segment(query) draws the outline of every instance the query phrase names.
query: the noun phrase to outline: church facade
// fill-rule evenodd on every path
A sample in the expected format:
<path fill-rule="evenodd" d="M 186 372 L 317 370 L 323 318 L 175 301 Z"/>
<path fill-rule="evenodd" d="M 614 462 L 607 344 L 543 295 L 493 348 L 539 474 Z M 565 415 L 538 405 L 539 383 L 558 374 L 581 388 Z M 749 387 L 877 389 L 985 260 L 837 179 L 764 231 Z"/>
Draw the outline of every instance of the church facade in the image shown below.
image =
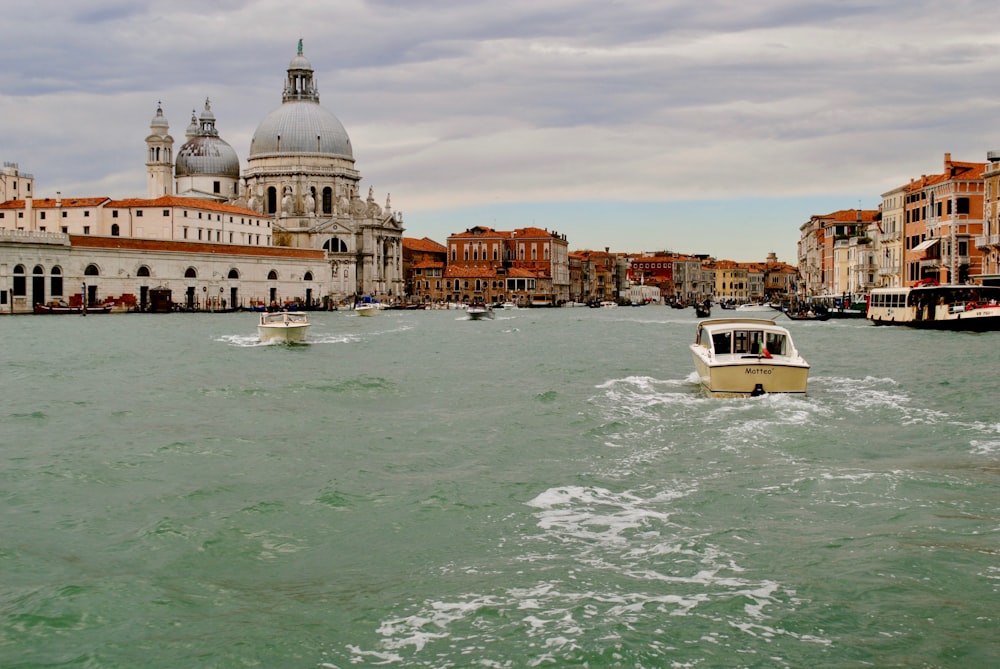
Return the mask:
<path fill-rule="evenodd" d="M 238 154 L 219 134 L 209 99 L 200 114 L 193 113 L 183 143 L 176 153 L 168 122 L 159 104 L 146 137 L 147 198 L 116 200 L 109 198 L 34 198 L 34 179 L 7 162 L 0 178 L 0 313 L 30 312 L 35 303 L 65 301 L 85 287 L 90 302 L 123 295 L 143 296 L 153 289 L 172 291 L 186 308 L 212 308 L 224 301 L 233 308 L 249 300 L 284 300 L 315 306 L 330 305 L 360 295 L 376 295 L 385 302 L 403 298 L 404 286 L 402 268 L 402 216 L 391 208 L 387 194 L 384 207 L 377 204 L 371 187 L 365 199 L 360 198 L 361 176 L 355 166 L 350 139 L 340 121 L 320 105 L 312 66 L 302 53 L 302 41 L 289 65 L 281 105 L 264 118 L 253 135 L 245 172 L 241 172 Z"/>

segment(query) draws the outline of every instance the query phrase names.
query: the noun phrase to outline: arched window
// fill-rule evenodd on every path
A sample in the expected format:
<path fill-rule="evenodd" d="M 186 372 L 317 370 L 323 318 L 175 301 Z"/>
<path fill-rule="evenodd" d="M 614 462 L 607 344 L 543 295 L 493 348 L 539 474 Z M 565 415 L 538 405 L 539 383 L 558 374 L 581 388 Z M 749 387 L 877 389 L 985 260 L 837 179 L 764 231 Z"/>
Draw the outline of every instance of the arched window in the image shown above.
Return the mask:
<path fill-rule="evenodd" d="M 189 267 L 185 270 L 184 277 L 187 278 L 197 278 L 197 270 L 193 267 Z"/>
<path fill-rule="evenodd" d="M 54 296 L 63 294 L 63 280 L 61 268 L 56 266 L 51 269 L 50 292 Z"/>
<path fill-rule="evenodd" d="M 337 237 L 333 237 L 324 242 L 322 248 L 325 250 L 330 252 L 345 253 L 348 251 L 347 244 L 341 239 Z"/>
<path fill-rule="evenodd" d="M 148 266 L 143 265 L 138 268 L 136 272 L 136 277 L 150 277 L 151 275 L 150 270 Z"/>
<path fill-rule="evenodd" d="M 322 212 L 324 215 L 328 215 L 332 214 L 333 202 L 333 189 L 330 187 L 325 187 L 322 192 Z"/>
<path fill-rule="evenodd" d="M 114 236 L 119 236 L 120 234 L 120 229 L 118 224 L 114 223 L 111 227 L 111 235 Z"/>
<path fill-rule="evenodd" d="M 227 278 L 230 279 L 239 279 L 240 275 L 239 276 L 239 272 L 237 269 L 233 268 L 228 273 Z"/>
<path fill-rule="evenodd" d="M 273 270 L 270 270 L 267 276 L 268 281 L 269 280 L 274 281 L 278 279 L 278 276 L 276 271 L 272 269 Z"/>
<path fill-rule="evenodd" d="M 304 274 L 303 279 L 305 281 L 311 281 L 313 280 L 313 276 L 312 272 L 307 272 Z"/>
<path fill-rule="evenodd" d="M 99 268 L 94 264 L 89 264 L 85 269 L 84 274 L 87 276 L 100 276 Z"/>
<path fill-rule="evenodd" d="M 33 269 L 33 274 L 36 275 L 43 275 L 44 273 L 44 268 L 40 265 L 36 265 Z"/>
<path fill-rule="evenodd" d="M 266 213 L 273 214 L 277 212 L 277 188 L 271 185 L 267 190 L 267 198 L 266 207 L 267 205 Z"/>
<path fill-rule="evenodd" d="M 15 296 L 24 296 L 26 293 L 26 285 L 25 268 L 21 265 L 16 265 L 13 270 L 13 281 L 12 294 Z"/>

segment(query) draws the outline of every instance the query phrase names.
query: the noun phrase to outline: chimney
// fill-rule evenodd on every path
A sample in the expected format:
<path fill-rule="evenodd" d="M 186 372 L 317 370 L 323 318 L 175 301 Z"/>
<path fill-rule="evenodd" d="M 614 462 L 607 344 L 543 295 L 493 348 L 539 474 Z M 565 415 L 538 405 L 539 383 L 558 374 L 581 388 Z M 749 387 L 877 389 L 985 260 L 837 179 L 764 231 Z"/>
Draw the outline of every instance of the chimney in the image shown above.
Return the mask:
<path fill-rule="evenodd" d="M 55 204 L 56 207 L 61 207 L 61 191 L 57 191 L 56 193 Z"/>

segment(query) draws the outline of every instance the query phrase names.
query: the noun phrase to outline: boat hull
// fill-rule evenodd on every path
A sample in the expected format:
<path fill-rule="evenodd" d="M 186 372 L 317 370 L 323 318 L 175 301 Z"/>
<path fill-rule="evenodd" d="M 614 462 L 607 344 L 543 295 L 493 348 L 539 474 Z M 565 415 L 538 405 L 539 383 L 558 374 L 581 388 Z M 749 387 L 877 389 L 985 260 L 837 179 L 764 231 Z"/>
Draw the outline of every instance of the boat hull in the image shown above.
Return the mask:
<path fill-rule="evenodd" d="M 375 316 L 378 312 L 378 308 L 373 306 L 359 306 L 355 308 L 356 315 L 364 317 L 370 317 Z"/>
<path fill-rule="evenodd" d="M 262 325 L 258 326 L 258 335 L 261 342 L 299 343 L 305 341 L 309 325 L 291 324 L 287 325 Z"/>
<path fill-rule="evenodd" d="M 84 309 L 80 307 L 68 307 L 37 304 L 34 307 L 34 314 L 67 315 L 80 314 L 84 313 Z M 111 313 L 113 305 L 107 304 L 102 305 L 86 307 L 85 313 L 90 314 L 102 314 Z"/>
<path fill-rule="evenodd" d="M 807 390 L 809 368 L 807 364 L 777 358 L 725 356 L 717 357 L 727 359 L 710 361 L 697 351 L 692 350 L 695 367 L 701 386 L 707 394 L 717 397 L 741 397 L 775 393 L 792 394 L 805 394 Z"/>

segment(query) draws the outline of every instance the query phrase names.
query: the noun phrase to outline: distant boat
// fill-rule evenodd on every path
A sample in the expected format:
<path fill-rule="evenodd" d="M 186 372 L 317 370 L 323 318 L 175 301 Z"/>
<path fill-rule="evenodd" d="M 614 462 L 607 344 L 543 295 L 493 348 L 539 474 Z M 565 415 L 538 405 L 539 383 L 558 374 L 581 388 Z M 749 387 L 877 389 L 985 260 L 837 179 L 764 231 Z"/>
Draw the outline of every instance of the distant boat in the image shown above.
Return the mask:
<path fill-rule="evenodd" d="M 694 303 L 695 314 L 697 318 L 707 318 L 711 316 L 711 301 L 707 299 L 703 302 L 698 302 Z"/>
<path fill-rule="evenodd" d="M 476 303 L 468 306 L 466 312 L 470 320 L 478 320 L 495 319 L 495 314 L 493 308 L 484 304 Z"/>
<path fill-rule="evenodd" d="M 935 282 L 912 287 L 875 289 L 871 291 L 867 313 L 867 318 L 877 325 L 902 325 L 916 328 L 980 332 L 1000 330 L 1000 287 L 962 284 L 939 285 Z"/>
<path fill-rule="evenodd" d="M 41 314 L 63 315 L 80 314 L 106 314 L 112 311 L 114 304 L 109 302 L 104 304 L 84 307 L 71 307 L 64 303 L 34 304 L 34 314 Z"/>
<path fill-rule="evenodd" d="M 768 304 L 764 303 L 745 303 L 747 304 L 742 304 L 736 307 L 735 311 L 742 312 L 771 312 L 775 310 Z"/>
<path fill-rule="evenodd" d="M 368 317 L 376 315 L 383 307 L 381 303 L 375 300 L 370 297 L 366 296 L 363 300 L 355 304 L 354 310 L 356 315 Z"/>
<path fill-rule="evenodd" d="M 285 343 L 298 343 L 305 340 L 306 333 L 310 325 L 305 312 L 277 311 L 279 312 L 261 312 L 258 327 L 258 334 L 261 342 L 279 341 Z"/>
<path fill-rule="evenodd" d="M 700 321 L 696 329 L 695 342 L 689 345 L 701 386 L 710 396 L 723 397 L 756 396 L 768 393 L 805 394 L 807 385 L 809 365 L 798 352 L 787 329 L 778 325 L 772 320 L 752 318 L 725 318 Z"/>

